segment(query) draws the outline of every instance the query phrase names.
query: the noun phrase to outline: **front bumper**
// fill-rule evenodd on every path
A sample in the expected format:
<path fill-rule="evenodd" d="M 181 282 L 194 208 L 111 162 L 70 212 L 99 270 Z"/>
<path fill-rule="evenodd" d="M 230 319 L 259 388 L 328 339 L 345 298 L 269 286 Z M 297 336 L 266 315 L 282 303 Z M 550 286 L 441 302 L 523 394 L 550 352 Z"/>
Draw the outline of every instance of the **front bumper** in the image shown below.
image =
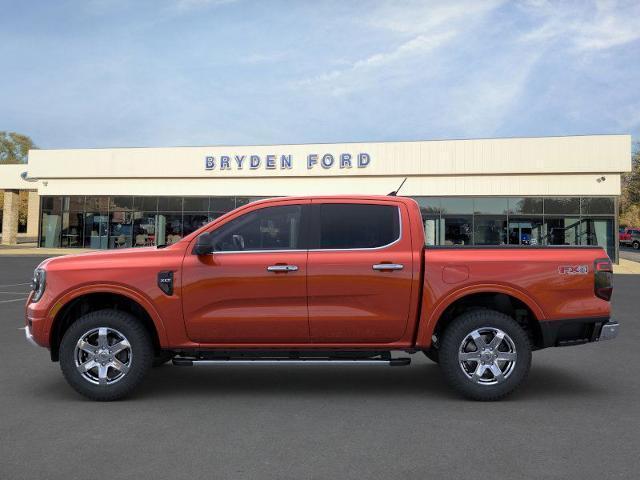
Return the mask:
<path fill-rule="evenodd" d="M 598 317 L 594 318 L 587 318 L 560 320 L 546 321 L 540 322 L 542 337 L 542 348 L 560 346 L 569 346 L 614 339 L 618 334 L 620 326 L 618 322 L 607 317 Z"/>
<path fill-rule="evenodd" d="M 34 339 L 32 334 L 31 332 L 31 328 L 28 326 L 24 327 L 26 340 L 34 346 L 39 347 L 39 346 Z"/>

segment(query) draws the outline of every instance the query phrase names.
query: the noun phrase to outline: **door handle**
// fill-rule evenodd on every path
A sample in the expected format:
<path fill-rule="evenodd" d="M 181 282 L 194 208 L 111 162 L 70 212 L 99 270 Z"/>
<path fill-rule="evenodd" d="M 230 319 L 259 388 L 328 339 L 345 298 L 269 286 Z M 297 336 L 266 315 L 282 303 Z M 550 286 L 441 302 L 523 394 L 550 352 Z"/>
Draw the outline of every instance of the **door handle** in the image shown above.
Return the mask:
<path fill-rule="evenodd" d="M 298 266 L 292 265 L 271 265 L 267 267 L 267 271 L 274 272 L 289 272 L 296 271 L 298 270 Z"/>
<path fill-rule="evenodd" d="M 383 264 L 375 264 L 372 266 L 373 270 L 382 271 L 401 270 L 404 268 L 403 264 L 385 263 L 381 263 Z"/>

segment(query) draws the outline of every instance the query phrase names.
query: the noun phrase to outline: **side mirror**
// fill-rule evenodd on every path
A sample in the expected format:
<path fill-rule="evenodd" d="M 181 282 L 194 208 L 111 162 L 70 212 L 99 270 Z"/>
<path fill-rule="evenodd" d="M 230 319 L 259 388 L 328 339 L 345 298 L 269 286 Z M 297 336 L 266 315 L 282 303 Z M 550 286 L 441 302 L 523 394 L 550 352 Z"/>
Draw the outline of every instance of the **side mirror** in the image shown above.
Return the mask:
<path fill-rule="evenodd" d="M 193 249 L 192 253 L 199 256 L 204 255 L 213 254 L 214 252 L 213 246 L 211 242 L 211 235 L 209 232 L 205 232 L 197 237 L 195 245 Z"/>

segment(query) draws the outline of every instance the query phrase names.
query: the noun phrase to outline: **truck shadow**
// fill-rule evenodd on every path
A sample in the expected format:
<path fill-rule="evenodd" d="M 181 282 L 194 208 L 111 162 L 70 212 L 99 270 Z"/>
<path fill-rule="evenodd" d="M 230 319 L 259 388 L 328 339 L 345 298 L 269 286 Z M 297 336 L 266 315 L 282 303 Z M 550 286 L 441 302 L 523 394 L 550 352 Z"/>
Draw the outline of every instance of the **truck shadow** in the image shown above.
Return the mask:
<path fill-rule="evenodd" d="M 163 367 L 152 371 L 149 377 L 136 393 L 134 398 L 189 396 L 213 396 L 222 394 L 228 396 L 264 395 L 269 396 L 291 395 L 302 396 L 382 396 L 386 398 L 405 397 L 419 397 L 423 399 L 461 399 L 445 383 L 437 364 L 425 363 L 403 368 L 385 367 L 248 367 Z M 520 400 L 545 398 L 572 399 L 588 396 L 609 396 L 611 392 L 607 385 L 597 380 L 578 376 L 572 371 L 544 366 L 534 366 L 524 386 L 508 399 Z"/>
<path fill-rule="evenodd" d="M 306 397 L 310 398 L 343 397 L 373 397 L 399 401 L 403 399 L 426 401 L 465 401 L 446 385 L 437 365 L 430 363 L 417 363 L 409 367 L 273 367 L 267 366 L 245 367 L 238 366 L 210 367 L 183 367 L 165 366 L 153 369 L 143 383 L 126 402 L 147 401 L 151 399 L 180 400 L 223 397 L 229 400 L 259 396 L 268 397 Z M 505 400 L 524 402 L 543 399 L 576 400 L 587 396 L 591 399 L 616 395 L 615 391 L 600 379 L 592 379 L 582 376 L 571 370 L 546 366 L 534 366 L 525 385 Z M 35 395 L 44 400 L 85 400 L 69 387 L 60 375 L 44 377 L 42 382 L 29 385 L 29 395 Z"/>

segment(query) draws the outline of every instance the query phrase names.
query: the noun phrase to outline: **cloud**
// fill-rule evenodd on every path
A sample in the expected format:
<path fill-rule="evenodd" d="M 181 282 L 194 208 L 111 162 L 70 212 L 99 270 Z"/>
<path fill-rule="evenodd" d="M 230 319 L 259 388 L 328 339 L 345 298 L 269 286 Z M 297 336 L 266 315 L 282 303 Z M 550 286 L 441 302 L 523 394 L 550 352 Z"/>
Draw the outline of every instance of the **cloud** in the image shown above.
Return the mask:
<path fill-rule="evenodd" d="M 560 42 L 570 45 L 578 52 L 597 51 L 604 50 L 628 44 L 640 39 L 640 30 L 638 20 L 640 16 L 640 2 L 633 1 L 621 6 L 617 1 L 600 1 L 595 3 L 595 8 L 579 5 L 583 8 L 567 2 L 552 2 L 539 0 L 521 3 L 526 13 L 534 18 L 541 20 L 541 25 L 521 37 L 522 41 L 543 43 Z"/>
<path fill-rule="evenodd" d="M 444 1 L 384 2 L 367 16 L 364 23 L 375 32 L 383 34 L 383 40 L 377 51 L 365 57 L 346 62 L 341 60 L 342 67 L 307 78 L 295 83 L 296 87 L 309 88 L 334 95 L 342 95 L 364 90 L 373 86 L 379 86 L 381 82 L 388 84 L 404 83 L 412 68 L 422 70 L 430 57 L 435 54 L 450 42 L 464 35 L 469 26 L 481 20 L 483 16 L 504 2 L 497 0 L 480 2 L 468 0 L 454 3 Z M 384 34 L 393 36 L 387 41 Z"/>

